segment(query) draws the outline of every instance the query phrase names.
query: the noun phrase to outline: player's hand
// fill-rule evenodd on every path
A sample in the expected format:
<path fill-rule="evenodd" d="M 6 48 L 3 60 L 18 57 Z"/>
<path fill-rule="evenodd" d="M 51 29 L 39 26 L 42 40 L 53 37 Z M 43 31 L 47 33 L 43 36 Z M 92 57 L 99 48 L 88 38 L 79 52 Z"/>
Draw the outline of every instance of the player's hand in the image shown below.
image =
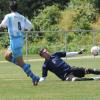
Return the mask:
<path fill-rule="evenodd" d="M 0 32 L 3 32 L 4 30 L 1 26 L 0 28 Z"/>
<path fill-rule="evenodd" d="M 85 49 L 81 49 L 78 53 L 79 54 L 83 54 L 85 51 Z"/>
<path fill-rule="evenodd" d="M 44 81 L 46 78 L 45 77 L 41 77 L 39 81 L 40 82 Z"/>

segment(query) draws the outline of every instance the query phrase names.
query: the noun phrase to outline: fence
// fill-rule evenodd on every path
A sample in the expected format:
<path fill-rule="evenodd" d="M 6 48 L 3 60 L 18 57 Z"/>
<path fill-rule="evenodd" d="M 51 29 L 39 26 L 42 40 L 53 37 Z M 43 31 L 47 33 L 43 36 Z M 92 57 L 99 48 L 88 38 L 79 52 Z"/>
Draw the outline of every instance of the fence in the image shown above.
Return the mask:
<path fill-rule="evenodd" d="M 67 51 L 78 50 L 82 48 L 86 48 L 87 49 L 87 53 L 89 53 L 92 46 L 95 45 L 99 45 L 100 47 L 100 31 L 98 30 L 74 30 L 64 31 L 60 30 L 62 31 L 33 31 L 35 34 L 36 32 L 36 34 L 41 32 L 42 33 L 46 33 L 50 34 L 53 33 L 58 34 L 58 37 L 56 37 L 57 38 L 56 43 L 54 39 L 54 43 L 47 44 L 43 45 L 41 42 L 40 49 L 42 46 L 42 48 L 46 46 L 44 45 L 48 45 L 46 47 L 52 50 L 50 51 L 53 52 L 60 50 L 61 51 Z M 77 40 L 73 40 L 76 42 L 72 43 L 74 42 L 69 39 L 72 38 L 73 38 L 73 32 L 75 35 L 75 33 L 78 34 L 79 32 L 80 36 L 77 36 L 81 38 Z M 28 56 L 28 50 L 27 48 L 29 48 L 28 45 L 28 34 L 26 34 L 26 52 L 26 56 Z M 91 34 L 87 36 L 88 35 L 85 35 L 83 34 L 87 32 Z M 41 36 L 36 36 L 36 35 L 34 36 L 38 38 Z M 43 40 L 45 37 L 46 36 L 42 36 Z M 74 38 L 77 38 L 76 35 L 75 36 Z M 56 38 L 54 37 L 56 36 L 52 37 L 54 36 L 51 37 L 54 38 Z"/>
<path fill-rule="evenodd" d="M 25 36 L 25 41 L 26 41 L 25 43 L 24 52 L 26 55 L 27 58 L 29 56 L 27 55 L 34 53 L 34 52 L 37 53 L 39 49 L 45 47 L 49 49 L 50 49 L 51 52 L 54 52 L 59 50 L 62 51 L 66 51 L 79 50 L 81 48 L 85 48 L 87 49 L 87 53 L 89 53 L 90 49 L 93 45 L 99 45 L 100 47 L 100 30 L 72 30 L 66 31 L 61 30 L 57 31 L 33 31 L 29 32 L 25 31 L 24 33 L 26 33 Z M 4 40 L 2 40 L 2 33 L 3 34 L 8 33 L 6 32 L 0 32 L 1 38 L 0 36 L 1 43 L 0 45 L 2 45 L 2 42 L 7 44 L 4 46 L 8 45 L 7 42 L 8 44 L 8 36 L 6 35 L 4 35 Z M 43 35 L 44 34 L 48 34 L 47 36 Z M 3 46 L 0 46 L 1 49 L 2 47 Z M 41 34 L 42 32 L 43 34 Z M 76 33 L 77 35 L 75 35 Z M 78 37 L 76 36 L 78 35 Z M 1 50 L 2 53 L 2 49 Z"/>

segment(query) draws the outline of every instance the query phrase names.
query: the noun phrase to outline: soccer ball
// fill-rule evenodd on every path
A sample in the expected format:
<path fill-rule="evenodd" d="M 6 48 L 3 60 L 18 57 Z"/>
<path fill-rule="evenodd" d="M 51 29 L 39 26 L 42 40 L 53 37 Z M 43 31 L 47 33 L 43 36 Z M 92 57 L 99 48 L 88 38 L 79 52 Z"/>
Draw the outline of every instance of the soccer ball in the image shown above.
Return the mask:
<path fill-rule="evenodd" d="M 91 54 L 95 56 L 97 56 L 100 52 L 100 47 L 98 46 L 93 46 L 91 49 Z"/>

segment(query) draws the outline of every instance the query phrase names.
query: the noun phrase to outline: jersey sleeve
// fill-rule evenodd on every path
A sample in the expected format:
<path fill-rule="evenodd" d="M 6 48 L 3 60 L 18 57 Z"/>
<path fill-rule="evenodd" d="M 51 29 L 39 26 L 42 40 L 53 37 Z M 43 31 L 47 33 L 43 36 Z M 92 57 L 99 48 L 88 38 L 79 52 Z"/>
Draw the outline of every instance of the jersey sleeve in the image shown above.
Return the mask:
<path fill-rule="evenodd" d="M 56 53 L 52 55 L 57 56 L 60 58 L 61 57 L 67 57 L 65 56 L 70 57 L 77 56 L 78 54 L 78 52 L 56 52 Z"/>
<path fill-rule="evenodd" d="M 33 26 L 31 22 L 26 18 L 24 19 L 25 23 L 24 28 L 29 31 L 33 28 Z"/>
<path fill-rule="evenodd" d="M 66 52 L 57 52 L 52 55 L 56 56 L 61 57 L 66 57 Z"/>
<path fill-rule="evenodd" d="M 2 25 L 0 26 L 6 28 L 8 23 L 8 18 L 9 17 L 5 16 L 0 25 Z"/>
<path fill-rule="evenodd" d="M 66 52 L 66 56 L 69 57 L 77 56 L 78 54 L 78 52 Z"/>
<path fill-rule="evenodd" d="M 45 62 L 42 67 L 42 77 L 47 77 L 48 72 L 47 65 Z"/>

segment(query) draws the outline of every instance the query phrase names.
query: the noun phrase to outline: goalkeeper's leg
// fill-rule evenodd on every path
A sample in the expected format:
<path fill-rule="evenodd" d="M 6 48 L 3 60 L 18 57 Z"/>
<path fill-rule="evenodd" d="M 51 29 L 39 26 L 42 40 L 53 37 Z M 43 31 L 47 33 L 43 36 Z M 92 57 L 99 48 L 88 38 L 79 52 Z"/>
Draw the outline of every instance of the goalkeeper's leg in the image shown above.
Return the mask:
<path fill-rule="evenodd" d="M 84 78 L 86 77 L 82 78 L 74 77 L 73 76 L 72 81 L 89 81 L 93 80 L 98 81 L 100 80 L 100 77 L 96 77 Z"/>
<path fill-rule="evenodd" d="M 96 69 L 86 69 L 86 74 L 91 74 L 100 75 L 100 70 Z"/>
<path fill-rule="evenodd" d="M 72 74 L 76 77 L 80 77 L 80 78 L 85 76 L 87 74 L 91 74 L 100 75 L 100 70 L 96 69 L 92 69 L 88 68 L 89 69 L 84 68 L 74 67 L 72 67 L 71 72 L 72 70 Z"/>
<path fill-rule="evenodd" d="M 82 78 L 75 77 L 71 79 L 73 80 L 71 81 L 85 81 L 96 80 L 93 78 L 84 78 L 86 77 Z"/>

